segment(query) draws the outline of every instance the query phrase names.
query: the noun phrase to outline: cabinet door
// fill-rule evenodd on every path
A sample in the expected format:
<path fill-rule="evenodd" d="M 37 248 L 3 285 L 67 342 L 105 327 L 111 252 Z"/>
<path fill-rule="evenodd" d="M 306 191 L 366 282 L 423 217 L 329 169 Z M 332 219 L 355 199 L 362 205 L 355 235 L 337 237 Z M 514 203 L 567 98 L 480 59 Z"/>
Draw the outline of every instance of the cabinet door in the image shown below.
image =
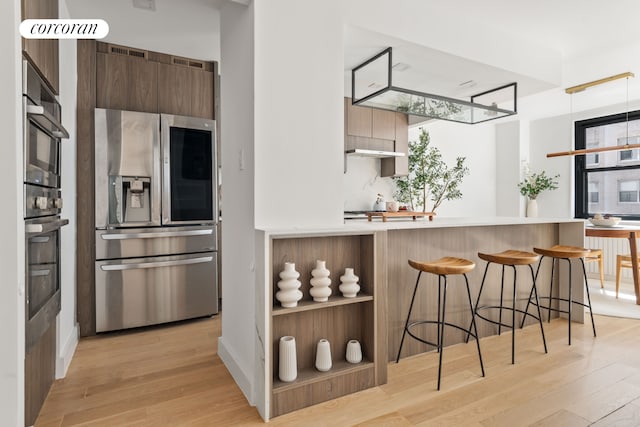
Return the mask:
<path fill-rule="evenodd" d="M 132 111 L 153 112 L 158 112 L 158 63 L 134 57 L 129 57 L 127 65 L 127 109 Z"/>
<path fill-rule="evenodd" d="M 389 140 L 396 140 L 396 113 L 392 111 L 383 110 L 372 108 L 372 137 L 375 138 Z"/>
<path fill-rule="evenodd" d="M 345 98 L 345 108 L 347 113 L 346 122 L 347 127 L 346 131 L 347 135 L 372 138 L 372 109 L 368 107 L 353 106 L 350 98 Z"/>
<path fill-rule="evenodd" d="M 58 49 L 59 41 L 56 39 L 23 39 L 22 47 L 24 52 L 39 73 L 51 88 L 55 94 L 58 94 L 59 88 L 59 56 Z M 58 0 L 22 0 L 22 19 L 56 19 L 58 16 Z"/>
<path fill-rule="evenodd" d="M 394 151 L 406 154 L 402 157 L 386 158 L 381 160 L 381 177 L 396 176 L 405 176 L 409 174 L 408 165 L 408 116 L 405 114 L 396 112 L 394 113 L 395 131 L 395 146 Z"/>
<path fill-rule="evenodd" d="M 186 67 L 158 63 L 158 108 L 160 113 L 164 113 L 180 115 L 191 115 L 191 70 Z"/>
<path fill-rule="evenodd" d="M 191 106 L 189 115 L 196 117 L 200 117 L 210 119 L 214 119 L 214 77 L 212 72 L 196 69 L 190 70 L 191 78 L 190 93 L 191 91 Z"/>
<path fill-rule="evenodd" d="M 96 107 L 102 108 L 128 110 L 128 91 L 127 82 L 128 78 L 127 67 L 127 63 L 129 59 L 127 56 L 109 54 L 97 52 L 96 55 Z"/>

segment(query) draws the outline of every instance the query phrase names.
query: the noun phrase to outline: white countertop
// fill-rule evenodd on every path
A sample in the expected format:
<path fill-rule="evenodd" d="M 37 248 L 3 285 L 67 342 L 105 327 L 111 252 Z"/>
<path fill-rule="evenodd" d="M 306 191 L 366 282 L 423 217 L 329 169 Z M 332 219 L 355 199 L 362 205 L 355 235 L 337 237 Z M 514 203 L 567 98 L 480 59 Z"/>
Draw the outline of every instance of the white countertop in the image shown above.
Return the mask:
<path fill-rule="evenodd" d="M 381 218 L 375 218 L 370 222 L 366 220 L 350 220 L 341 225 L 330 227 L 299 227 L 258 229 L 274 237 L 297 237 L 332 234 L 365 234 L 369 232 L 392 230 L 462 227 L 492 226 L 561 223 L 578 223 L 585 224 L 585 220 L 570 218 L 534 218 L 512 217 L 436 217 L 431 221 L 426 218 L 419 218 L 415 221 L 410 218 L 390 218 L 387 222 L 383 222 Z"/>

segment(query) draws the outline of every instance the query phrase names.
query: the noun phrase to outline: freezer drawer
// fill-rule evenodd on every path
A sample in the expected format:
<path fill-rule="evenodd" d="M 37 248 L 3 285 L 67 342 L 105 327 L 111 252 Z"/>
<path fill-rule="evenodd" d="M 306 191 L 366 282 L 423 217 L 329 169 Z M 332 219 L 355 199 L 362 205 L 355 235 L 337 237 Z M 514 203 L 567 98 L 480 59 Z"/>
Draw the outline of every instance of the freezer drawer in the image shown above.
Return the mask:
<path fill-rule="evenodd" d="M 190 227 L 169 227 L 96 230 L 96 259 L 101 260 L 121 258 L 145 257 L 213 251 L 217 250 L 217 228 L 213 226 L 192 226 Z"/>
<path fill-rule="evenodd" d="M 199 254 L 100 261 L 96 262 L 96 332 L 103 332 L 162 323 L 215 314 L 218 310 L 217 301 L 217 252 L 197 253 Z"/>

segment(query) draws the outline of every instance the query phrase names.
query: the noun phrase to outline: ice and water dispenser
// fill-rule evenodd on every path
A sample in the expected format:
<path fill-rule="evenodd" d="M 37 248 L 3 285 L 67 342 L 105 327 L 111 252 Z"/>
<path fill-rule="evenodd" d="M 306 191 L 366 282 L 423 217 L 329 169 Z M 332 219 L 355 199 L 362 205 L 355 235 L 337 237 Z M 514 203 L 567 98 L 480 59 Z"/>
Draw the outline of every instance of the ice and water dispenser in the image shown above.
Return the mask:
<path fill-rule="evenodd" d="M 151 221 L 151 202 L 150 198 L 151 178 L 147 177 L 110 176 L 110 191 L 111 189 L 109 212 L 111 224 L 119 224 L 124 225 L 136 223 L 147 223 Z"/>

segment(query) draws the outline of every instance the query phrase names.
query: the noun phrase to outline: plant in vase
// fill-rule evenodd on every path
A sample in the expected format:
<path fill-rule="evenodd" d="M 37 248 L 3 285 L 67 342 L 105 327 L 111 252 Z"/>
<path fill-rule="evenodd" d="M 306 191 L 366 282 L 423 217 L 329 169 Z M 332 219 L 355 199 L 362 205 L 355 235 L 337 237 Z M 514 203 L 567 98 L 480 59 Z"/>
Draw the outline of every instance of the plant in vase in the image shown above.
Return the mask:
<path fill-rule="evenodd" d="M 559 173 L 553 177 L 547 176 L 545 171 L 538 173 L 526 171 L 524 180 L 517 184 L 522 195 L 526 197 L 528 201 L 527 206 L 527 217 L 533 217 L 537 216 L 537 198 L 540 193 L 547 190 L 554 190 L 558 188 L 558 183 Z"/>
<path fill-rule="evenodd" d="M 395 178 L 397 189 L 395 196 L 398 201 L 407 204 L 411 211 L 418 211 L 427 212 L 427 201 L 431 200 L 433 204 L 429 211 L 434 212 L 444 200 L 452 200 L 461 198 L 462 194 L 459 187 L 464 176 L 469 175 L 469 169 L 465 164 L 466 157 L 457 157 L 455 165 L 449 167 L 442 158 L 442 154 L 438 148 L 430 145 L 429 133 L 421 128 L 421 133 L 418 141 L 409 142 L 409 174 L 403 177 Z"/>

